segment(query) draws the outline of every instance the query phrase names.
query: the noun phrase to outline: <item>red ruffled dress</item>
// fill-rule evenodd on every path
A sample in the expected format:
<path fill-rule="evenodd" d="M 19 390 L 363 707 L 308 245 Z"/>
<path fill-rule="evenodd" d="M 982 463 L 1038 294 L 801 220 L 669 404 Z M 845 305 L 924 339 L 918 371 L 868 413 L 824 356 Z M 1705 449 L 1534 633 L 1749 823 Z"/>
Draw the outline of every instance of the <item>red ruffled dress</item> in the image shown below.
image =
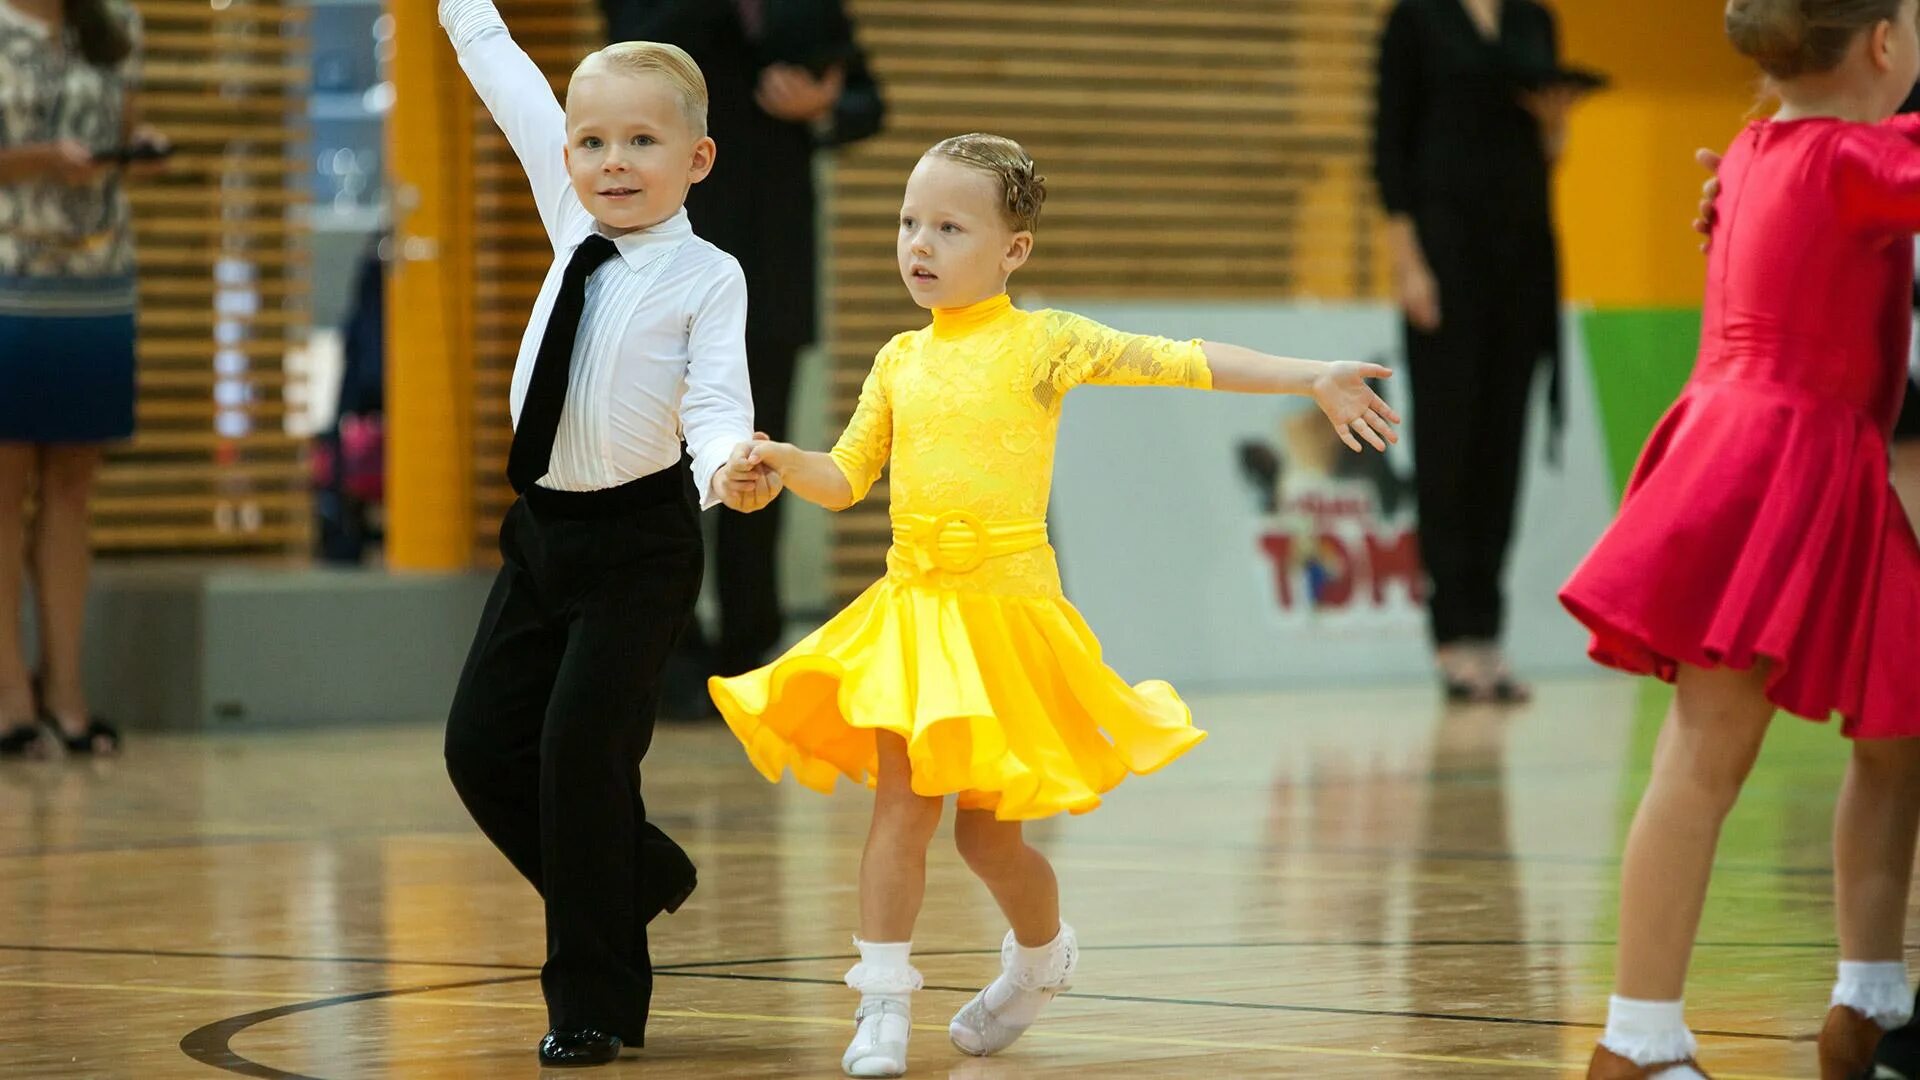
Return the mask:
<path fill-rule="evenodd" d="M 1920 735 L 1920 547 L 1890 483 L 1887 439 L 1905 393 L 1916 231 L 1920 233 L 1920 120 L 1904 116 L 1876 126 L 1825 119 L 1753 123 L 1732 143 L 1721 169 L 1720 217 L 1709 262 L 1701 347 L 1693 377 L 1644 448 L 1617 518 L 1564 587 L 1560 600 L 1592 632 L 1591 656 L 1603 665 L 1672 681 L 1680 664 L 1744 669 L 1769 660 L 1768 696 L 1781 709 L 1816 721 L 1841 713 L 1846 734 L 1863 739 Z"/>

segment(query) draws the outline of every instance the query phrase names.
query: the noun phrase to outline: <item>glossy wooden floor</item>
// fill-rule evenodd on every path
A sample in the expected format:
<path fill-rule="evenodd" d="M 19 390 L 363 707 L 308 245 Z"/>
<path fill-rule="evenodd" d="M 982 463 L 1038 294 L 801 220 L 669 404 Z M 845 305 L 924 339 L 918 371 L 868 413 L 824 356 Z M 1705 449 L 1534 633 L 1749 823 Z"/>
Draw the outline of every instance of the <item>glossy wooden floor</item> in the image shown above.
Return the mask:
<path fill-rule="evenodd" d="M 1565 1074 L 1583 1060 L 1602 1018 L 1611 962 L 1616 859 L 1664 698 L 1634 682 L 1609 680 L 1546 686 L 1538 704 L 1512 713 L 1443 710 L 1426 690 L 1197 698 L 1195 707 L 1214 738 L 1165 773 L 1130 781 L 1095 815 L 1035 826 L 1035 841 L 1054 857 L 1085 954 L 1076 987 L 1026 1040 L 997 1060 L 965 1060 L 944 1039 L 945 1019 L 994 971 L 1002 924 L 943 838 L 930 864 L 930 897 L 915 946 L 929 988 L 918 997 L 911 1074 L 923 1077 L 1513 1077 Z M 545 1028 L 536 975 L 544 944 L 535 897 L 468 823 L 442 775 L 436 728 L 138 739 L 121 762 L 10 764 L 0 769 L 0 1077 L 494 1078 L 539 1075 L 531 1047 Z M 855 999 L 843 985 L 868 797 L 856 790 L 831 799 L 759 780 L 722 729 L 669 727 L 657 739 L 646 773 L 649 808 L 700 862 L 702 887 L 684 911 L 654 924 L 658 982 L 648 1048 L 595 1076 L 835 1077 Z M 1832 968 L 1827 835 L 1842 746 L 1833 731 L 1783 720 L 1725 842 L 1690 997 L 1706 1060 L 1721 1079 L 1808 1077 Z"/>

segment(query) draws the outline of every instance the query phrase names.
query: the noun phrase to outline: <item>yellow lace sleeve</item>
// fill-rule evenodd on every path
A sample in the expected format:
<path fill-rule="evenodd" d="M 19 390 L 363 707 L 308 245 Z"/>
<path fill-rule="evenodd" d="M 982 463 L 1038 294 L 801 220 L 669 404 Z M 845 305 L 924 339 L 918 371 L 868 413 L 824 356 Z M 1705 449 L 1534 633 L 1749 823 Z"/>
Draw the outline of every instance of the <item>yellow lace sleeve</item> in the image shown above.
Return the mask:
<path fill-rule="evenodd" d="M 890 456 L 893 431 L 892 410 L 887 391 L 887 371 L 890 357 L 899 341 L 897 337 L 877 355 L 874 365 L 865 380 L 854 413 L 830 454 L 850 485 L 854 504 L 864 499 L 881 474 Z"/>
<path fill-rule="evenodd" d="M 1045 338 L 1040 348 L 1046 366 L 1035 388 L 1036 398 L 1049 407 L 1077 385 L 1150 386 L 1210 389 L 1213 381 L 1200 340 L 1182 341 L 1118 331 L 1084 317 L 1066 312 L 1040 311 Z"/>

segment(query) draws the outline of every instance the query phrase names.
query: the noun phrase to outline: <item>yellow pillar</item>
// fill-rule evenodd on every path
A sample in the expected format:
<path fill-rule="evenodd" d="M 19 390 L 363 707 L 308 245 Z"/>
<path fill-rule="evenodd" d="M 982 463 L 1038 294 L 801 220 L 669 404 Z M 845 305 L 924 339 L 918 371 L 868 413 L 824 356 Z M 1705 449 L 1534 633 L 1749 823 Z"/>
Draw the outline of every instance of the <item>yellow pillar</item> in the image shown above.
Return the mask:
<path fill-rule="evenodd" d="M 1614 78 L 1613 88 L 1579 107 L 1573 116 L 1567 157 L 1558 173 L 1557 204 L 1566 275 L 1567 297 L 1611 307 L 1695 306 L 1700 302 L 1705 266 L 1689 226 L 1705 175 L 1692 160 L 1695 147 L 1723 148 L 1739 129 L 1757 97 L 1758 71 L 1725 41 L 1722 4 L 1665 0 L 1579 0 L 1559 3 L 1562 48 L 1569 60 L 1604 70 Z"/>
<path fill-rule="evenodd" d="M 387 286 L 387 557 L 392 568 L 416 570 L 457 570 L 471 565 L 475 533 L 474 508 L 471 143 L 470 91 L 430 3 L 402 0 L 386 5 L 395 25 L 392 71 L 397 97 L 387 125 L 389 167 L 394 183 L 395 258 Z"/>

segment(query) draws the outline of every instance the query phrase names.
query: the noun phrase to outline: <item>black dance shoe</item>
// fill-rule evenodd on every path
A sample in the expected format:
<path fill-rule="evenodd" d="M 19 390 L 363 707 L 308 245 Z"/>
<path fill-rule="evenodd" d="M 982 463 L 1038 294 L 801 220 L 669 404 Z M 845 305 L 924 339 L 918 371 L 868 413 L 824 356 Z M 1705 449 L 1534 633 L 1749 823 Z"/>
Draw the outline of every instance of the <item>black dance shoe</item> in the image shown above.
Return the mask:
<path fill-rule="evenodd" d="M 539 1045 L 539 1057 L 542 1065 L 550 1067 L 584 1067 L 604 1065 L 617 1060 L 624 1045 L 619 1037 L 595 1030 L 571 1031 L 553 1029 L 548 1032 Z"/>
<path fill-rule="evenodd" d="M 642 844 L 643 864 L 639 869 L 645 883 L 641 887 L 639 902 L 643 913 L 648 922 L 663 912 L 669 914 L 676 913 L 694 891 L 697 884 L 697 869 L 682 848 L 661 834 L 656 842 Z"/>

